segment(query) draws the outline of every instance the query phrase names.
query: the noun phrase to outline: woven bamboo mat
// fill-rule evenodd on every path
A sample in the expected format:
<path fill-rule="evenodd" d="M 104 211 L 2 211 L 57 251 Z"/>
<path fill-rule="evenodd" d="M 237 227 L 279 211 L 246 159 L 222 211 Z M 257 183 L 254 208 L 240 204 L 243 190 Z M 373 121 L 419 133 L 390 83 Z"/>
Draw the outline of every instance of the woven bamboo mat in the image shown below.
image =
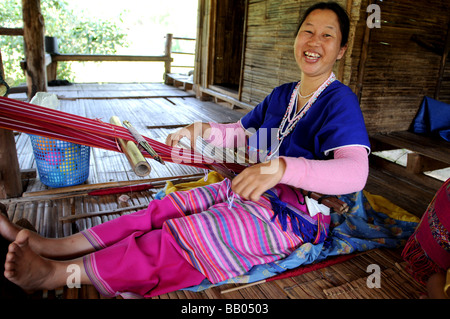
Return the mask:
<path fill-rule="evenodd" d="M 269 299 L 281 300 L 286 299 L 410 299 L 417 299 L 426 292 L 424 287 L 419 284 L 404 270 L 405 264 L 401 259 L 398 251 L 383 249 L 376 249 L 353 258 L 345 262 L 290 278 L 268 282 L 223 294 L 226 289 L 240 287 L 235 284 L 228 284 L 208 289 L 201 292 L 194 292 L 181 290 L 154 297 L 153 299 L 193 300 L 198 299 L 230 299 L 239 300 L 256 299 L 260 300 Z M 65 289 L 59 291 L 59 295 L 52 293 L 47 296 L 67 299 L 93 299 L 102 298 L 93 287 L 85 286 L 79 289 Z M 366 271 L 369 264 L 379 264 L 381 271 L 380 288 L 370 288 L 367 283 L 371 273 Z"/>

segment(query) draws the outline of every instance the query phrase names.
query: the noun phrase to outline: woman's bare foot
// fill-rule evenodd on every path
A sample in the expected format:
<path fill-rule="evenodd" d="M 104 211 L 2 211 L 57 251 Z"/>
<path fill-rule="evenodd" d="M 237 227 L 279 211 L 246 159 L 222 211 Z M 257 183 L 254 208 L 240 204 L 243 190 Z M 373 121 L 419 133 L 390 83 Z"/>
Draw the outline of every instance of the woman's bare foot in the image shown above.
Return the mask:
<path fill-rule="evenodd" d="M 55 262 L 41 257 L 32 251 L 28 243 L 30 234 L 29 230 L 21 230 L 18 234 L 15 241 L 10 244 L 5 262 L 5 270 L 4 274 L 6 278 L 20 287 L 27 292 L 31 292 L 42 289 L 54 289 L 59 286 L 60 283 L 55 283 L 56 276 L 56 271 Z"/>
<path fill-rule="evenodd" d="M 20 227 L 11 222 L 7 216 L 7 213 L 6 208 L 4 205 L 0 203 L 0 235 L 9 241 L 12 242 L 15 240 L 18 233 L 21 229 Z"/>

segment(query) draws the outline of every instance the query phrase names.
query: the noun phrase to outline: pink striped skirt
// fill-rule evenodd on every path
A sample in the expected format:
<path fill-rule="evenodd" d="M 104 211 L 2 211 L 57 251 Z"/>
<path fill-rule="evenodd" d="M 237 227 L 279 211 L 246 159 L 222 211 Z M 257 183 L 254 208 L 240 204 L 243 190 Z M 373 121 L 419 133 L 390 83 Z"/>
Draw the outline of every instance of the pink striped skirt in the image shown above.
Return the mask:
<path fill-rule="evenodd" d="M 303 237 L 294 233 L 288 216 L 285 231 L 277 218 L 273 219 L 274 214 L 270 200 L 264 196 L 257 202 L 246 200 L 231 192 L 229 179 L 219 183 L 167 195 L 164 199 L 152 201 L 146 210 L 123 216 L 110 222 L 96 226 L 83 232 L 86 237 L 98 251 L 85 257 L 85 268 L 92 282 L 100 292 L 106 295 L 142 296 L 147 297 L 199 284 L 206 276 L 213 284 L 243 274 L 256 265 L 272 262 L 288 256 L 304 242 Z M 329 225 L 329 217 L 319 213 L 312 218 L 308 214 L 300 193 L 286 186 L 278 185 L 273 191 L 306 223 L 313 225 Z"/>

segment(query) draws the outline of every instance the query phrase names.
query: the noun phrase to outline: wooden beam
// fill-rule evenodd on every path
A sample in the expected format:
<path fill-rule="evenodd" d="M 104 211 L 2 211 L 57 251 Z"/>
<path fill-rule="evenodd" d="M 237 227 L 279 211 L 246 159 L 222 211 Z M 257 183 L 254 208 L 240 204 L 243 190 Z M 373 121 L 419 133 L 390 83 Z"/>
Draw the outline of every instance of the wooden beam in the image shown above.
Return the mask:
<path fill-rule="evenodd" d="M 244 21 L 243 34 L 241 54 L 241 60 L 240 73 L 239 82 L 238 95 L 237 99 L 242 101 L 242 93 L 244 81 L 245 58 L 245 56 L 247 39 L 248 17 L 248 13 L 249 1 L 245 0 L 245 6 Z"/>
<path fill-rule="evenodd" d="M 4 69 L 2 61 L 1 47 L 0 50 L 0 75 L 2 78 L 3 80 L 5 77 Z"/>
<path fill-rule="evenodd" d="M 21 195 L 23 190 L 22 188 L 21 177 L 17 155 L 15 140 L 13 131 L 10 130 L 0 129 L 0 199 L 4 199 L 10 197 L 16 197 Z M 0 52 L 0 75 L 3 79 L 5 77 L 1 55 L 1 50 Z"/>
<path fill-rule="evenodd" d="M 78 61 L 83 62 L 89 61 L 100 62 L 112 61 L 110 62 L 126 62 L 124 61 L 133 62 L 171 62 L 172 58 L 165 56 L 149 56 L 127 55 L 99 55 L 77 54 L 52 54 L 52 62 Z"/>
<path fill-rule="evenodd" d="M 197 180 L 204 177 L 204 173 L 195 174 L 172 176 L 161 177 L 153 178 L 147 178 L 128 181 L 120 181 L 103 183 L 91 184 L 84 184 L 66 187 L 57 188 L 39 191 L 27 192 L 22 195 L 24 200 L 38 200 L 40 196 L 52 196 L 64 194 L 73 193 L 69 195 L 73 197 L 75 192 L 86 192 L 91 190 L 95 190 L 116 187 L 120 187 L 148 183 L 152 183 L 154 187 L 163 187 L 167 181 L 171 181 L 175 184 L 181 182 L 185 182 Z"/>
<path fill-rule="evenodd" d="M 59 221 L 64 222 L 70 222 L 74 220 L 85 218 L 88 218 L 98 216 L 102 216 L 112 214 L 120 214 L 126 211 L 135 210 L 140 210 L 145 208 L 148 207 L 148 203 L 146 204 L 145 204 L 114 209 L 102 211 L 98 211 L 94 212 L 78 214 L 61 217 L 60 216 Z"/>
<path fill-rule="evenodd" d="M 38 92 L 47 92 L 46 62 L 45 59 L 44 32 L 44 19 L 41 13 L 40 0 L 22 0 L 22 7 L 24 27 L 23 34 L 24 32 L 25 53 L 27 64 L 27 68 L 28 98 L 30 99 Z"/>
<path fill-rule="evenodd" d="M 419 188 L 431 189 L 432 194 L 438 190 L 443 183 L 439 180 L 434 178 L 423 174 L 416 174 L 406 167 L 374 155 L 370 155 L 369 159 L 371 168 L 388 172 L 393 175 L 400 179 L 407 181 Z"/>
<path fill-rule="evenodd" d="M 383 144 L 387 144 L 400 149 L 407 149 L 416 153 L 418 153 L 435 160 L 450 165 L 450 159 L 449 155 L 450 143 L 442 139 L 436 139 L 424 136 L 407 131 L 400 131 L 396 132 L 392 132 L 384 134 L 382 133 L 378 133 L 371 136 L 372 139 Z"/>
<path fill-rule="evenodd" d="M 146 126 L 147 129 L 171 129 L 184 127 L 192 123 L 185 123 L 183 124 L 164 124 L 158 125 Z M 231 122 L 218 122 L 221 124 L 229 124 L 233 122 Z"/>
<path fill-rule="evenodd" d="M 355 92 L 357 96 L 359 101 L 361 102 L 361 99 L 363 86 L 365 67 L 366 62 L 368 55 L 370 39 L 371 32 L 372 28 L 365 27 L 364 30 L 364 35 L 362 45 L 360 60 L 358 70 L 358 75 L 356 87 L 356 92 Z"/>
<path fill-rule="evenodd" d="M 449 167 L 450 165 L 419 154 L 415 153 L 408 153 L 407 156 L 407 169 L 415 174 L 419 174 L 424 172 L 431 171 Z"/>
<path fill-rule="evenodd" d="M 167 75 L 171 73 L 171 67 L 172 57 L 171 59 L 172 44 L 173 34 L 170 34 L 170 33 L 166 35 L 165 54 L 168 60 L 165 63 L 165 68 L 164 79 L 166 79 Z"/>
<path fill-rule="evenodd" d="M 22 189 L 21 176 L 17 157 L 17 153 L 15 141 L 13 132 L 9 130 L 0 129 L 0 189 L 4 190 L 0 192 L 0 198 L 16 197 L 22 195 Z"/>
<path fill-rule="evenodd" d="M 67 97 L 60 95 L 58 95 L 58 99 L 61 100 L 73 100 L 71 101 L 80 100 L 106 100 L 117 99 L 121 100 L 126 99 L 161 99 L 161 98 L 165 99 L 186 98 L 196 98 L 195 94 L 187 94 L 185 95 L 137 95 L 131 96 L 133 95 L 119 96 L 97 96 L 91 97 L 87 96 L 75 97 Z"/>
<path fill-rule="evenodd" d="M 0 27 L 0 35 L 13 36 L 23 36 L 23 28 L 8 28 Z"/>
<path fill-rule="evenodd" d="M 449 22 L 447 29 L 447 33 L 445 43 L 444 51 L 442 55 L 441 60 L 438 78 L 434 95 L 434 99 L 439 99 L 439 97 L 443 79 L 445 66 L 446 64 L 450 49 L 450 24 Z"/>
<path fill-rule="evenodd" d="M 238 100 L 238 99 L 225 94 L 223 94 L 211 89 L 200 87 L 198 89 L 202 94 L 210 96 L 214 98 L 214 99 L 217 98 L 222 100 L 232 105 L 246 110 L 250 110 L 254 108 L 254 106 Z"/>

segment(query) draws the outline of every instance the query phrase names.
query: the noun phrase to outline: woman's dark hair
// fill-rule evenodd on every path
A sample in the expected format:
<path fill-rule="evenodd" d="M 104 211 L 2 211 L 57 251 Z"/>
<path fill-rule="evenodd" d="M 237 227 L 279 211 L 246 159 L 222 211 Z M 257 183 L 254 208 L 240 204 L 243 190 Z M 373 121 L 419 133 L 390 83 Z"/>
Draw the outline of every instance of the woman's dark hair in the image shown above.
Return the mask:
<path fill-rule="evenodd" d="M 321 2 L 315 4 L 308 8 L 302 17 L 298 26 L 296 36 L 300 28 L 306 19 L 309 14 L 313 11 L 318 9 L 325 10 L 331 10 L 337 15 L 340 27 L 342 37 L 341 42 L 341 47 L 345 46 L 348 41 L 350 22 L 347 12 L 338 4 L 334 2 Z"/>

